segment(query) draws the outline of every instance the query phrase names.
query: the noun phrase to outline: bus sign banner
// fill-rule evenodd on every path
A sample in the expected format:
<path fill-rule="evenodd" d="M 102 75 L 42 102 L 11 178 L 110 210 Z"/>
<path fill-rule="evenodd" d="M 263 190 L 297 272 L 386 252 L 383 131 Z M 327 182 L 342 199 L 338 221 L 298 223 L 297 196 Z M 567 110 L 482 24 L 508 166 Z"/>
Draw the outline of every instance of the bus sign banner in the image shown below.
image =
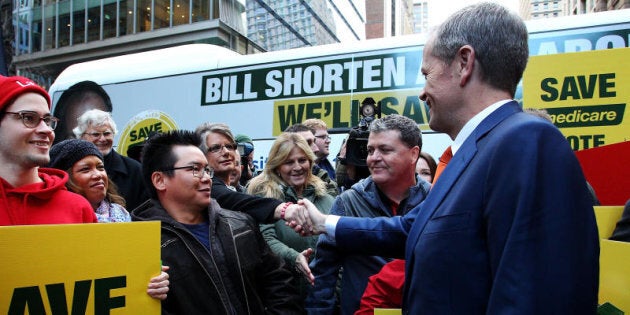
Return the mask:
<path fill-rule="evenodd" d="M 274 128 L 273 133 L 275 137 L 292 124 L 299 123 L 309 118 L 316 118 L 325 121 L 329 128 L 349 128 L 358 124 L 361 118 L 358 113 L 361 102 L 368 97 L 373 98 L 380 106 L 382 115 L 399 114 L 411 118 L 419 125 L 422 130 L 428 130 L 429 112 L 428 106 L 418 98 L 420 89 L 410 89 L 408 90 L 384 91 L 369 93 L 363 93 L 348 95 L 341 95 L 283 100 L 274 102 Z"/>
<path fill-rule="evenodd" d="M 226 71 L 217 71 L 202 77 L 202 106 L 211 105 L 221 105 L 234 102 L 272 100 L 277 99 L 340 94 L 349 94 L 370 91 L 403 89 L 416 87 L 424 84 L 424 79 L 420 73 L 420 61 L 422 52 L 419 46 L 381 54 L 363 54 L 359 53 L 342 55 L 331 58 L 316 58 L 248 67 L 241 71 L 230 69 Z"/>

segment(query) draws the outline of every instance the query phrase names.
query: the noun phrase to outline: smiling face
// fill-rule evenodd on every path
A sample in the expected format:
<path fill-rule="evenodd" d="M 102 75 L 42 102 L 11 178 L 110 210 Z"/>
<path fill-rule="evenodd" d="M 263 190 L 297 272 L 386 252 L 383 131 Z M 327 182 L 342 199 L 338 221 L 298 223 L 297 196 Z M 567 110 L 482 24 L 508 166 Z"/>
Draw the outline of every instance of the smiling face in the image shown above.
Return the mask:
<path fill-rule="evenodd" d="M 415 173 L 415 169 L 416 159 L 418 158 L 419 150 L 417 146 L 410 148 L 400 140 L 400 132 L 397 130 L 387 130 L 380 132 L 371 132 L 368 139 L 368 155 L 366 160 L 373 180 L 377 185 L 396 185 L 401 182 L 401 179 L 408 178 Z"/>
<path fill-rule="evenodd" d="M 85 131 L 81 137 L 83 139 L 94 143 L 103 156 L 104 156 L 110 153 L 113 147 L 113 143 L 114 135 L 113 130 L 110 125 L 106 123 L 100 126 L 90 125 Z"/>
<path fill-rule="evenodd" d="M 93 155 L 89 155 L 78 161 L 73 165 L 70 172 L 70 176 L 72 183 L 78 187 L 80 191 L 74 191 L 84 196 L 90 203 L 95 210 L 104 198 L 105 200 L 108 186 L 108 177 L 104 167 L 103 161 L 98 157 Z"/>
<path fill-rule="evenodd" d="M 450 135 L 456 120 L 457 112 L 462 103 L 457 98 L 457 92 L 459 89 L 458 79 L 454 74 L 452 65 L 445 64 L 444 62 L 431 54 L 432 46 L 431 40 L 424 48 L 421 71 L 426 80 L 425 85 L 419 97 L 423 101 L 428 105 L 430 118 L 429 125 L 432 130 L 444 132 Z"/>
<path fill-rule="evenodd" d="M 54 134 L 53 130 L 40 120 L 35 128 L 26 127 L 23 123 L 19 115 L 5 113 L 0 123 L 0 158 L 4 168 L 8 165 L 17 165 L 23 169 L 29 169 L 34 167 L 47 165 L 50 161 L 49 152 L 50 147 L 54 139 Z M 38 113 L 40 117 L 51 114 L 46 100 L 42 95 L 35 93 L 25 93 L 17 98 L 13 103 L 6 108 L 6 112 L 32 111 Z"/>
<path fill-rule="evenodd" d="M 218 145 L 223 147 L 217 152 L 207 152 L 206 156 L 210 167 L 214 169 L 215 175 L 223 179 L 226 184 L 229 184 L 229 176 L 235 167 L 236 155 L 235 150 L 231 150 L 224 146 L 233 144 L 228 137 L 220 133 L 210 132 L 205 139 L 208 149 Z"/>
<path fill-rule="evenodd" d="M 207 208 L 210 203 L 210 198 L 212 181 L 210 177 L 205 173 L 202 178 L 193 176 L 193 171 L 191 168 L 173 169 L 173 176 L 164 176 L 164 188 L 165 194 L 164 199 L 168 199 L 170 204 L 176 204 L 178 209 L 192 209 L 196 211 L 200 211 Z M 190 145 L 183 146 L 179 145 L 173 147 L 173 154 L 176 156 L 177 160 L 173 166 L 174 168 L 190 166 L 196 166 L 198 170 L 203 170 L 208 165 L 207 160 L 203 153 L 198 147 Z"/>
<path fill-rule="evenodd" d="M 298 194 L 301 194 L 303 190 L 311 171 L 311 164 L 306 154 L 298 147 L 294 146 L 290 153 L 284 161 L 278 168 L 277 171 L 284 182 L 295 189 Z"/>

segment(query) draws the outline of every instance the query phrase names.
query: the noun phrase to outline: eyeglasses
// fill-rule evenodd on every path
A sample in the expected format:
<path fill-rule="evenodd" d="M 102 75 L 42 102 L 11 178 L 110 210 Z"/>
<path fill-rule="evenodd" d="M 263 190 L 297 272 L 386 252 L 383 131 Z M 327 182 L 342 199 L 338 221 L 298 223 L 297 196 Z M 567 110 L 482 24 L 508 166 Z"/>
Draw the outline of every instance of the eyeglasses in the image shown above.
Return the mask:
<path fill-rule="evenodd" d="M 106 138 L 110 138 L 113 137 L 113 132 L 109 131 L 104 131 L 106 132 L 99 132 L 83 133 L 83 135 L 87 135 L 94 139 L 98 139 L 102 136 Z"/>
<path fill-rule="evenodd" d="M 320 139 L 326 141 L 331 140 L 331 137 L 328 135 L 318 135 L 320 136 L 315 136 L 315 138 Z"/>
<path fill-rule="evenodd" d="M 52 131 L 56 128 L 59 119 L 53 116 L 48 114 L 40 117 L 38 112 L 31 111 L 7 112 L 5 113 L 14 115 L 19 116 L 25 126 L 29 128 L 36 128 L 42 120 Z"/>
<path fill-rule="evenodd" d="M 218 153 L 223 150 L 223 148 L 227 149 L 229 151 L 235 151 L 237 148 L 237 144 L 233 143 L 231 144 L 227 144 L 221 145 L 217 144 L 209 147 L 208 150 L 208 152 L 213 153 Z"/>
<path fill-rule="evenodd" d="M 194 165 L 187 165 L 189 166 L 175 167 L 161 170 L 163 171 L 182 170 L 180 169 L 192 170 L 192 175 L 195 177 L 202 179 L 204 175 L 207 175 L 212 178 L 214 174 L 214 169 L 211 168 L 207 166 L 203 168 L 200 168 L 200 166 Z"/>

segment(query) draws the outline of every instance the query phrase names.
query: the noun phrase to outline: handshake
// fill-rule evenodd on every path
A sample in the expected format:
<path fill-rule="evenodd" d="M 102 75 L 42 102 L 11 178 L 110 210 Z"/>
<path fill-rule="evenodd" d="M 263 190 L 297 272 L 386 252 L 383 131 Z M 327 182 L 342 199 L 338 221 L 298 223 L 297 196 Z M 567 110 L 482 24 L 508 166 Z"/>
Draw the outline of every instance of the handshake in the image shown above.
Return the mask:
<path fill-rule="evenodd" d="M 297 233 L 303 236 L 309 236 L 321 234 L 326 232 L 325 223 L 327 215 L 322 214 L 309 200 L 303 199 L 296 204 L 283 204 L 279 205 L 273 217 L 285 219 L 285 224 L 293 229 Z M 309 248 L 298 254 L 296 261 L 296 270 L 303 275 L 306 280 L 313 286 L 315 278 L 309 267 L 310 256 L 314 253 L 313 249 Z"/>
<path fill-rule="evenodd" d="M 326 232 L 325 223 L 327 216 L 319 211 L 309 200 L 303 199 L 296 204 L 292 204 L 284 209 L 284 215 L 277 215 L 280 210 L 276 209 L 276 217 L 278 218 L 283 217 L 287 226 L 291 227 L 296 232 L 303 236 L 308 236 L 322 234 Z M 281 204 L 278 208 L 282 208 L 285 204 Z"/>

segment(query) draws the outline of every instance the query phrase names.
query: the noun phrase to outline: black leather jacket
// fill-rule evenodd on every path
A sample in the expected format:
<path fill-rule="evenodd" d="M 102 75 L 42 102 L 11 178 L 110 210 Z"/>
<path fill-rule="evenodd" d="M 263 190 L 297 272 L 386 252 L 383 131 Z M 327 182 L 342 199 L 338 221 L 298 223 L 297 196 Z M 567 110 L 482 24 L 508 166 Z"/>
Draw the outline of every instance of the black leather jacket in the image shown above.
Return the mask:
<path fill-rule="evenodd" d="M 170 266 L 170 288 L 167 299 L 162 302 L 162 314 L 300 314 L 297 291 L 291 284 L 292 275 L 284 266 L 284 262 L 271 252 L 252 218 L 242 213 L 221 209 L 213 199 L 207 213 L 210 226 L 210 239 L 211 253 L 184 226 L 173 219 L 156 200 L 151 200 L 136 209 L 132 216 L 134 221 L 161 220 L 161 252 L 163 265 Z"/>

